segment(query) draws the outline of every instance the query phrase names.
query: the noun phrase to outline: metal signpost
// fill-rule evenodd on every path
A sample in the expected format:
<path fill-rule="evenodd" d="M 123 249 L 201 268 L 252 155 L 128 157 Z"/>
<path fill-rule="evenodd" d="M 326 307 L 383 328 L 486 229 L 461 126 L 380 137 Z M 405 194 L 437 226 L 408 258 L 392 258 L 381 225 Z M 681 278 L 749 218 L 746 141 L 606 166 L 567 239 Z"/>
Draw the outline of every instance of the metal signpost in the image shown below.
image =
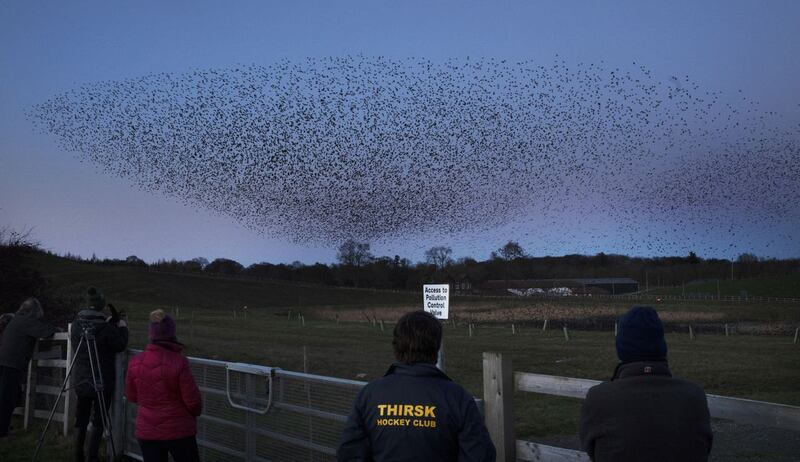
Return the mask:
<path fill-rule="evenodd" d="M 437 319 L 444 320 L 448 319 L 449 313 L 449 284 L 425 284 L 423 287 L 423 309 L 428 312 L 434 315 Z M 442 337 L 442 342 L 440 348 L 436 365 L 440 370 L 444 371 L 445 363 L 444 342 Z"/>

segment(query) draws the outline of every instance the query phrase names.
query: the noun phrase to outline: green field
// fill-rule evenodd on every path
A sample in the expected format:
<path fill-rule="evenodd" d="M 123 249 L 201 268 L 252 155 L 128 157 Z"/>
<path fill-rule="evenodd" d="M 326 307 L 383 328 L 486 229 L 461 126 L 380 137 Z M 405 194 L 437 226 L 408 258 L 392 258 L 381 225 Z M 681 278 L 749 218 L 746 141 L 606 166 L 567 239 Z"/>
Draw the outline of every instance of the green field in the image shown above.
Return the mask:
<path fill-rule="evenodd" d="M 688 282 L 683 287 L 651 288 L 648 293 L 653 294 L 676 295 L 720 295 L 724 297 L 740 297 L 744 291 L 750 297 L 761 297 L 800 298 L 800 273 L 796 273 L 767 279 L 725 279 L 696 282 Z"/>
<path fill-rule="evenodd" d="M 126 267 L 102 267 L 40 256 L 40 268 L 54 287 L 68 295 L 80 295 L 90 283 L 102 288 L 109 301 L 128 312 L 131 329 L 131 347 L 140 348 L 146 344 L 147 313 L 155 307 L 178 313 L 179 338 L 187 345 L 187 355 L 260 364 L 313 373 L 368 381 L 381 376 L 392 359 L 390 340 L 395 315 L 419 306 L 419 294 L 319 287 L 274 281 L 257 281 L 184 274 L 167 274 Z M 445 324 L 446 371 L 478 397 L 482 394 L 482 352 L 499 351 L 511 357 L 514 370 L 601 380 L 609 377 L 616 363 L 613 332 L 613 314 L 624 311 L 631 301 L 548 300 L 542 301 L 503 299 L 455 298 L 450 309 L 459 321 L 456 326 Z M 775 331 L 781 335 L 726 335 L 700 333 L 691 341 L 687 333 L 677 328 L 667 335 L 670 362 L 675 374 L 704 386 L 707 392 L 800 406 L 800 349 L 786 329 Z M 674 319 L 676 326 L 683 322 L 717 323 L 746 321 L 751 323 L 796 326 L 800 320 L 800 307 L 786 304 L 706 303 L 696 302 L 670 302 L 657 307 L 666 319 Z M 516 432 L 520 438 L 576 433 L 580 400 L 518 394 L 515 399 Z M 591 330 L 571 329 L 568 343 L 555 319 L 576 319 L 582 317 L 612 320 L 610 326 L 598 321 Z M 473 337 L 468 336 L 467 321 L 478 322 Z M 551 319 L 549 330 L 542 332 L 541 316 Z M 6 461 L 10 453 L 0 445 L 0 459 Z M 380 322 L 368 322 L 366 318 L 384 320 L 382 331 Z M 511 335 L 512 319 L 518 331 Z M 248 305 L 246 319 L 241 308 Z M 303 312 L 305 325 L 297 317 Z"/>

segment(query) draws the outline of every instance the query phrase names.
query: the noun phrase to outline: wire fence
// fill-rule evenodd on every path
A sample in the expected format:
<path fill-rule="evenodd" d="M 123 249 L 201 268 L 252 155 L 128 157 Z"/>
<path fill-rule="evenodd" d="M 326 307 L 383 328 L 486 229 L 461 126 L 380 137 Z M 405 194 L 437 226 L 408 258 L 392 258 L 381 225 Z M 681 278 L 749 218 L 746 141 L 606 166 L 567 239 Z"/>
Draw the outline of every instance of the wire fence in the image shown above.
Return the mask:
<path fill-rule="evenodd" d="M 203 413 L 198 419 L 197 439 L 202 461 L 324 461 L 335 460 L 335 453 L 343 428 L 356 396 L 365 382 L 281 370 L 276 368 L 196 358 L 191 357 L 189 362 L 203 398 Z M 128 456 L 141 460 L 139 445 L 134 435 L 136 404 L 126 402 L 124 452 Z"/>

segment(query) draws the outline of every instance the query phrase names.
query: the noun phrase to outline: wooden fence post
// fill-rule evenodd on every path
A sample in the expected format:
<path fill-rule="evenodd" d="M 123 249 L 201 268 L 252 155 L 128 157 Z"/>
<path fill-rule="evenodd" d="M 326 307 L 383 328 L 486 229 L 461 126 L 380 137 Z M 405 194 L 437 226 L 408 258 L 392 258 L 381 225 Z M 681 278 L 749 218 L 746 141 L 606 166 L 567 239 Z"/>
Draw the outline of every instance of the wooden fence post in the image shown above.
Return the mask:
<path fill-rule="evenodd" d="M 725 331 L 725 335 L 726 337 L 729 336 L 729 330 L 728 323 L 725 323 L 724 326 Z"/>
<path fill-rule="evenodd" d="M 618 324 L 619 323 L 615 322 L 614 327 L 614 336 L 617 337 L 618 333 Z"/>
<path fill-rule="evenodd" d="M 516 442 L 514 432 L 513 405 L 513 372 L 510 358 L 504 358 L 502 354 L 491 352 L 483 352 L 483 374 L 485 423 L 496 450 L 496 461 L 511 462 L 516 461 Z"/>
<path fill-rule="evenodd" d="M 544 321 L 542 330 L 543 332 L 546 331 L 548 323 L 548 321 L 546 318 Z"/>
<path fill-rule="evenodd" d="M 798 336 L 800 333 L 800 328 L 796 328 L 795 335 L 794 334 L 794 339 L 793 343 L 796 344 L 798 343 Z"/>
<path fill-rule="evenodd" d="M 37 359 L 36 359 L 39 349 L 39 343 L 37 339 L 32 356 L 28 366 L 27 383 L 24 404 L 24 413 L 23 428 L 27 430 L 32 423 L 35 416 L 36 392 L 36 388 L 38 380 Z"/>
<path fill-rule="evenodd" d="M 568 342 L 570 340 L 568 332 L 568 329 L 566 325 L 565 326 L 564 324 L 563 329 L 565 340 L 566 341 Z"/>
<path fill-rule="evenodd" d="M 689 325 L 689 334 L 690 340 L 694 340 L 695 336 L 694 335 L 693 330 L 691 325 Z"/>
<path fill-rule="evenodd" d="M 516 333 L 515 324 L 513 323 L 512 322 L 511 327 L 512 335 L 515 335 Z"/>

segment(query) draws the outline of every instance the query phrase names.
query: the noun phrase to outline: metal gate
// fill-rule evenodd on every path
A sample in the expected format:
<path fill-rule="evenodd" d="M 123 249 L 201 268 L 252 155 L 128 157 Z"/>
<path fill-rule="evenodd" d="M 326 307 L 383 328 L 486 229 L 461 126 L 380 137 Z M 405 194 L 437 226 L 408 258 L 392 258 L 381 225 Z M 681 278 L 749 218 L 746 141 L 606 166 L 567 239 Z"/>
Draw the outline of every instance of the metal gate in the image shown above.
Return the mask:
<path fill-rule="evenodd" d="M 202 461 L 322 461 L 335 460 L 335 453 L 346 420 L 357 394 L 366 383 L 358 381 L 294 372 L 256 365 L 219 361 L 189 357 L 192 372 L 203 396 L 203 414 L 199 417 L 197 438 Z M 125 402 L 124 453 L 141 461 L 139 446 L 134 436 L 136 404 Z"/>

